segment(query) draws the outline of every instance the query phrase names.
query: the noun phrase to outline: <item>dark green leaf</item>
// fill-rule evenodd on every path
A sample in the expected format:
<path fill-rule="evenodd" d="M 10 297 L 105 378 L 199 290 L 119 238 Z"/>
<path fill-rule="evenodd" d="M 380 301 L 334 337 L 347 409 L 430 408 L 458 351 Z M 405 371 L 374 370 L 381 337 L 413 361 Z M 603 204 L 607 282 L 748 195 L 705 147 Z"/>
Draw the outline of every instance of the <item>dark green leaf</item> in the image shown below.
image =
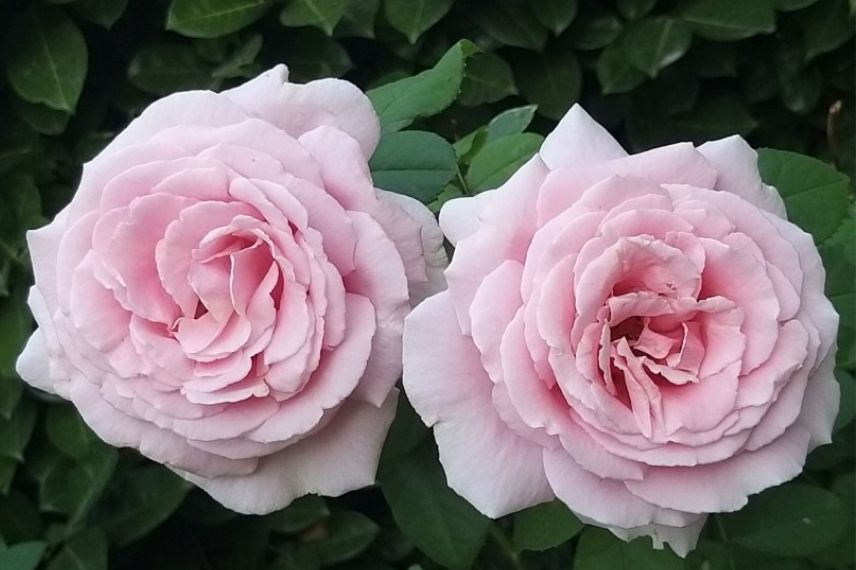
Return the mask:
<path fill-rule="evenodd" d="M 112 27 L 125 11 L 128 0 L 75 0 L 73 7 L 77 14 L 84 19 L 108 29 Z"/>
<path fill-rule="evenodd" d="M 856 367 L 856 316 L 856 283 L 853 278 L 856 273 L 856 250 L 853 246 L 856 241 L 856 220 L 851 207 L 850 212 L 834 234 L 820 245 L 820 251 L 826 271 L 826 293 L 841 317 L 839 328 L 837 361 L 840 366 Z"/>
<path fill-rule="evenodd" d="M 654 6 L 657 0 L 617 0 L 617 7 L 619 12 L 626 18 L 632 20 L 640 18 L 648 14 Z"/>
<path fill-rule="evenodd" d="M 107 543 L 102 530 L 98 528 L 90 528 L 69 540 L 47 566 L 47 570 L 107 570 Z"/>
<path fill-rule="evenodd" d="M 49 135 L 58 135 L 62 134 L 66 127 L 71 116 L 68 112 L 53 109 L 45 105 L 41 104 L 31 103 L 19 98 L 15 98 L 13 104 L 16 111 L 34 130 L 42 134 Z"/>
<path fill-rule="evenodd" d="M 698 143 L 721 138 L 735 134 L 744 136 L 751 132 L 757 127 L 757 123 L 747 107 L 739 100 L 730 97 L 712 99 L 703 101 L 690 113 L 675 120 L 673 136 L 678 136 L 682 139 Z"/>
<path fill-rule="evenodd" d="M 178 44 L 156 44 L 145 47 L 136 54 L 131 61 L 128 70 L 128 78 L 135 87 L 152 94 L 163 95 L 178 91 L 213 87 L 214 80 L 211 75 L 211 68 L 190 45 Z"/>
<path fill-rule="evenodd" d="M 74 111 L 86 77 L 88 57 L 86 43 L 78 27 L 58 9 L 34 9 L 24 11 L 10 23 L 6 47 L 6 71 L 13 88 L 24 99 L 32 103 L 44 104 L 53 109 L 68 112 Z"/>
<path fill-rule="evenodd" d="M 324 499 L 315 495 L 307 495 L 296 500 L 287 507 L 271 515 L 271 529 L 277 532 L 288 533 L 299 532 L 329 516 L 330 512 Z"/>
<path fill-rule="evenodd" d="M 596 74 L 601 87 L 601 91 L 605 94 L 623 93 L 632 90 L 646 80 L 646 75 L 631 64 L 624 48 L 618 43 L 613 43 L 606 47 L 599 56 L 596 65 Z"/>
<path fill-rule="evenodd" d="M 16 377 L 4 377 L 0 376 L 0 421 L 6 420 L 10 419 L 20 400 L 23 390 L 24 383 Z"/>
<path fill-rule="evenodd" d="M 532 10 L 540 23 L 550 30 L 553 34 L 557 36 L 563 33 L 570 25 L 573 21 L 577 13 L 578 7 L 577 0 L 534 0 L 531 4 Z"/>
<path fill-rule="evenodd" d="M 854 33 L 854 22 L 848 8 L 846 0 L 833 0 L 815 4 L 808 9 L 800 13 L 797 20 L 803 31 L 803 38 L 806 58 L 811 59 L 821 54 L 827 53 L 839 47 L 852 37 Z"/>
<path fill-rule="evenodd" d="M 270 4 L 269 0 L 171 0 L 167 16 L 166 28 L 186 36 L 197 38 L 210 38 L 222 36 L 244 28 L 260 18 L 268 8 Z"/>
<path fill-rule="evenodd" d="M 513 173 L 537 152 L 543 141 L 543 137 L 532 132 L 498 138 L 486 143 L 473 158 L 467 171 L 466 180 L 470 189 L 475 192 L 496 188 L 503 184 Z"/>
<path fill-rule="evenodd" d="M 251 77 L 257 74 L 259 66 L 254 63 L 262 47 L 263 40 L 261 34 L 253 34 L 250 38 L 243 43 L 230 55 L 211 72 L 211 77 L 219 79 L 224 79 L 238 77 Z"/>
<path fill-rule="evenodd" d="M 374 38 L 375 21 L 380 7 L 381 0 L 348 0 L 348 4 L 336 31 L 337 35 L 370 38 Z"/>
<path fill-rule="evenodd" d="M 290 0 L 280 13 L 280 21 L 283 25 L 291 27 L 312 26 L 319 28 L 328 35 L 332 35 L 334 29 L 344 14 L 347 7 L 348 0 Z"/>
<path fill-rule="evenodd" d="M 45 425 L 48 437 L 53 444 L 65 454 L 75 458 L 80 458 L 87 454 L 92 443 L 96 438 L 71 404 L 49 406 Z"/>
<path fill-rule="evenodd" d="M 105 489 L 114 471 L 117 459 L 117 453 L 115 449 L 101 442 L 91 445 L 86 455 L 81 457 L 76 461 L 65 459 L 50 465 L 44 477 L 41 492 L 41 509 L 68 514 L 72 523 L 83 520 Z"/>
<path fill-rule="evenodd" d="M 824 489 L 797 483 L 790 483 L 767 490 L 752 498 L 747 506 L 737 512 L 721 517 L 728 539 L 742 547 L 780 556 L 803 556 L 819 550 L 833 543 L 843 529 L 846 519 L 845 505 L 839 497 Z"/>
<path fill-rule="evenodd" d="M 4 549 L 0 547 L 0 567 L 4 570 L 35 570 L 45 550 L 47 543 L 40 541 L 32 541 L 13 545 Z"/>
<path fill-rule="evenodd" d="M 628 58 L 633 65 L 651 77 L 655 77 L 659 71 L 680 59 L 689 49 L 692 39 L 690 28 L 685 22 L 665 17 L 660 17 L 640 20 L 628 27 L 622 40 Z"/>
<path fill-rule="evenodd" d="M 621 21 L 614 13 L 599 11 L 593 16 L 585 18 L 577 18 L 571 27 L 569 34 L 573 46 L 579 49 L 592 50 L 603 48 L 613 42 L 621 33 L 623 26 Z"/>
<path fill-rule="evenodd" d="M 552 119 L 559 120 L 579 98 L 582 86 L 582 71 L 576 58 L 571 51 L 553 51 L 542 55 L 523 56 L 514 64 L 520 89 L 527 100 L 538 106 L 538 112 Z"/>
<path fill-rule="evenodd" d="M 766 183 L 776 187 L 784 199 L 788 210 L 789 218 L 796 224 L 813 235 L 816 243 L 820 243 L 832 235 L 847 215 L 849 178 L 840 172 L 816 159 L 795 153 L 772 149 L 760 149 L 758 165 L 763 179 Z"/>
<path fill-rule="evenodd" d="M 448 488 L 432 442 L 427 442 L 408 454 L 382 465 L 379 477 L 381 489 L 401 530 L 428 556 L 445 567 L 456 569 L 470 568 L 484 542 L 490 522 L 463 499 Z"/>
<path fill-rule="evenodd" d="M 499 138 L 504 136 L 522 133 L 528 127 L 532 120 L 537 109 L 537 105 L 528 105 L 520 107 L 512 108 L 499 114 L 490 121 L 487 128 L 487 139 L 490 140 Z"/>
<path fill-rule="evenodd" d="M 316 558 L 323 564 L 332 564 L 352 559 L 369 547 L 376 537 L 380 529 L 373 521 L 360 512 L 352 511 L 334 512 L 324 525 L 323 533 L 319 533 L 318 537 L 312 536 L 310 541 L 305 544 L 304 549 L 314 554 Z"/>
<path fill-rule="evenodd" d="M 367 92 L 381 121 L 383 133 L 393 132 L 404 128 L 417 118 L 431 116 L 445 109 L 457 98 L 463 77 L 466 61 L 470 56 L 479 51 L 477 47 L 469 41 L 464 40 L 455 44 L 434 67 L 415 76 L 388 83 Z"/>
<path fill-rule="evenodd" d="M 27 497 L 13 489 L 6 497 L 0 496 L 0 535 L 9 544 L 37 539 L 43 536 L 42 523 L 37 509 Z"/>
<path fill-rule="evenodd" d="M 856 380 L 852 374 L 846 371 L 838 369 L 835 373 L 836 379 L 840 387 L 840 406 L 838 415 L 835 421 L 834 429 L 837 430 L 847 427 L 856 415 Z"/>
<path fill-rule="evenodd" d="M 536 18 L 531 11 L 522 6 L 497 2 L 488 4 L 473 13 L 473 17 L 477 24 L 489 35 L 501 44 L 540 51 L 544 46 L 548 38 L 548 32 Z"/>
<path fill-rule="evenodd" d="M 370 162 L 370 166 L 375 185 L 379 188 L 410 196 L 425 203 L 431 202 L 458 171 L 455 153 L 451 145 L 441 137 L 433 133 L 420 131 L 402 131 L 388 134 L 383 137 Z"/>
<path fill-rule="evenodd" d="M 516 550 L 535 550 L 540 551 L 556 547 L 573 537 L 584 528 L 584 524 L 560 501 L 552 501 L 523 510 L 514 516 L 513 542 Z"/>
<path fill-rule="evenodd" d="M 774 4 L 777 9 L 783 11 L 793 11 L 803 9 L 819 1 L 817 0 L 774 0 Z"/>
<path fill-rule="evenodd" d="M 681 12 L 681 16 L 684 20 L 692 25 L 696 33 L 702 37 L 718 41 L 730 41 L 743 39 L 759 34 L 765 34 L 773 32 L 775 28 L 775 14 L 772 0 L 693 0 L 686 5 Z"/>
<path fill-rule="evenodd" d="M 306 81 L 324 77 L 339 77 L 354 67 L 347 52 L 339 42 L 329 37 L 318 29 L 306 27 L 289 30 L 289 43 L 286 59 L 293 76 L 292 80 Z"/>
<path fill-rule="evenodd" d="M 637 569 L 666 570 L 683 570 L 682 560 L 669 550 L 654 550 L 649 539 L 637 539 L 629 543 L 615 537 L 607 530 L 596 528 L 590 528 L 583 533 L 577 546 L 574 561 L 574 570 L 633 570 Z"/>
<path fill-rule="evenodd" d="M 468 61 L 459 99 L 460 104 L 471 106 L 494 102 L 517 93 L 517 89 L 514 80 L 512 69 L 505 60 L 493 53 L 479 53 L 472 56 Z"/>
<path fill-rule="evenodd" d="M 385 0 L 385 11 L 386 17 L 391 26 L 405 35 L 410 43 L 414 44 L 421 35 L 435 24 L 449 12 L 454 0 Z"/>
<path fill-rule="evenodd" d="M 23 398 L 8 420 L 0 420 L 0 457 L 22 461 L 24 450 L 31 437 L 36 421 L 37 411 L 31 400 Z"/>
<path fill-rule="evenodd" d="M 0 457 L 0 495 L 6 495 L 10 491 L 12 481 L 18 468 L 18 461 L 14 459 Z M 0 546 L 2 546 L 2 537 L 0 537 Z"/>

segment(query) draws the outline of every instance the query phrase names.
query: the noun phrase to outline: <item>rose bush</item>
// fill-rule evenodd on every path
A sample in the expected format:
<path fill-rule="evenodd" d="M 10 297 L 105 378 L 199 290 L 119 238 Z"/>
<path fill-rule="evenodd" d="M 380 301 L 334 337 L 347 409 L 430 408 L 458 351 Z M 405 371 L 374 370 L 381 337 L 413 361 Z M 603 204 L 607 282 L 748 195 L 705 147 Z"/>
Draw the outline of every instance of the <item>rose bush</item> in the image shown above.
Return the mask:
<path fill-rule="evenodd" d="M 280 66 L 243 85 L 220 94 L 204 91 L 178 93 L 154 103 L 85 168 L 76 196 L 52 223 L 27 235 L 36 281 L 28 301 L 39 325 L 17 363 L 20 375 L 34 386 L 71 400 L 92 429 L 109 444 L 137 447 L 144 455 L 168 465 L 230 508 L 253 513 L 274 511 L 307 492 L 335 495 L 373 483 L 380 450 L 396 407 L 403 319 L 411 303 L 437 288 L 445 254 L 434 217 L 418 201 L 374 189 L 366 163 L 379 139 L 379 125 L 369 100 L 351 83 L 330 78 L 299 85 L 288 83 L 286 67 Z"/>
<path fill-rule="evenodd" d="M 404 387 L 424 423 L 432 425 L 449 485 L 487 516 L 498 517 L 557 497 L 586 521 L 607 527 L 624 539 L 650 534 L 657 546 L 667 542 L 681 555 L 693 547 L 708 513 L 738 510 L 752 494 L 797 476 L 810 449 L 829 440 L 840 397 L 833 372 L 838 316 L 823 293 L 824 271 L 811 237 L 788 221 L 780 195 L 760 180 L 754 151 L 738 136 L 700 145 L 676 144 L 630 156 L 577 105 L 544 141 L 540 151 L 497 190 L 447 202 L 440 214 L 441 228 L 457 249 L 446 273 L 449 288 L 415 308 L 405 323 Z"/>

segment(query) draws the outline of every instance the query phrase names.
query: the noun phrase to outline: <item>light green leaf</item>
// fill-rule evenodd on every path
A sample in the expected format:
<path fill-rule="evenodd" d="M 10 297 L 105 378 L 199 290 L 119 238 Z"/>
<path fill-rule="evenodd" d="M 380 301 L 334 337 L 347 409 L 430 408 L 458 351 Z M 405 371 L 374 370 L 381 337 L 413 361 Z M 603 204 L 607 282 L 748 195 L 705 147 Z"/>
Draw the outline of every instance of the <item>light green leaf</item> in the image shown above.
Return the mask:
<path fill-rule="evenodd" d="M 226 35 L 246 27 L 260 18 L 270 6 L 270 0 L 171 0 L 167 16 L 166 29 L 194 38 L 212 38 Z"/>
<path fill-rule="evenodd" d="M 405 35 L 411 44 L 415 44 L 419 37 L 446 15 L 455 0 L 385 0 L 385 11 L 387 19 L 391 26 Z"/>
<path fill-rule="evenodd" d="M 323 565 L 334 564 L 352 559 L 368 548 L 377 536 L 380 529 L 374 522 L 362 513 L 354 511 L 344 511 L 342 512 L 334 512 L 324 524 L 324 532 L 318 535 L 320 539 L 312 540 L 304 544 L 302 549 L 311 553 Z"/>
<path fill-rule="evenodd" d="M 806 59 L 811 59 L 817 56 L 834 50 L 842 45 L 854 35 L 854 23 L 853 18 L 849 12 L 846 0 L 833 0 L 815 4 L 808 9 L 800 13 L 796 21 L 802 27 L 805 52 Z"/>
<path fill-rule="evenodd" d="M 73 5 L 74 11 L 84 19 L 109 29 L 115 24 L 124 12 L 127 6 L 128 0 L 76 0 Z"/>
<path fill-rule="evenodd" d="M 790 220 L 813 235 L 816 243 L 821 243 L 835 232 L 847 214 L 847 208 L 850 200 L 848 191 L 849 177 L 817 159 L 791 152 L 772 149 L 760 149 L 759 154 L 758 165 L 762 178 L 766 183 L 776 187 L 785 201 Z"/>
<path fill-rule="evenodd" d="M 515 66 L 518 83 L 523 94 L 528 101 L 537 105 L 539 113 L 556 120 L 560 119 L 579 98 L 582 86 L 582 72 L 577 59 L 571 51 L 551 51 L 541 55 L 522 56 Z"/>
<path fill-rule="evenodd" d="M 75 536 L 65 544 L 59 552 L 48 564 L 47 570 L 107 570 L 107 544 L 103 531 L 99 528 L 90 528 Z"/>
<path fill-rule="evenodd" d="M 344 14 L 349 0 L 290 0 L 280 13 L 280 22 L 284 25 L 289 27 L 314 26 L 324 31 L 328 36 L 332 34 L 336 26 Z"/>
<path fill-rule="evenodd" d="M 668 549 L 658 550 L 653 549 L 650 540 L 644 538 L 634 540 L 628 543 L 612 535 L 609 531 L 598 528 L 589 528 L 582 535 L 576 549 L 574 560 L 574 570 L 635 570 L 640 569 L 673 570 L 683 570 L 683 564 L 680 558 Z"/>
<path fill-rule="evenodd" d="M 14 90 L 26 101 L 44 104 L 53 109 L 68 112 L 74 111 L 86 77 L 88 56 L 85 40 L 75 23 L 58 9 L 36 8 L 24 11 L 10 22 L 6 46 L 6 72 Z"/>
<path fill-rule="evenodd" d="M 480 50 L 466 39 L 451 47 L 434 67 L 415 76 L 388 83 L 367 92 L 381 121 L 383 133 L 398 131 L 413 122 L 416 118 L 431 116 L 445 109 L 458 97 L 467 59 Z"/>
<path fill-rule="evenodd" d="M 484 3 L 480 8 L 473 12 L 472 17 L 485 32 L 501 44 L 539 51 L 543 49 L 549 36 L 547 30 L 536 18 L 532 11 L 521 5 L 496 2 L 494 3 Z"/>
<path fill-rule="evenodd" d="M 479 53 L 474 55 L 468 60 L 459 100 L 462 105 L 475 106 L 485 103 L 493 103 L 517 92 L 512 70 L 508 63 L 496 54 L 490 53 Z"/>
<path fill-rule="evenodd" d="M 577 13 L 578 7 L 577 0 L 534 0 L 531 4 L 531 8 L 539 22 L 547 28 L 556 36 L 561 35 L 570 25 L 573 21 Z"/>
<path fill-rule="evenodd" d="M 92 443 L 96 438 L 72 405 L 65 404 L 49 406 L 45 426 L 48 437 L 53 445 L 70 457 L 79 458 L 87 454 Z"/>
<path fill-rule="evenodd" d="M 0 548 L 0 567 L 4 570 L 35 570 L 37 567 L 46 548 L 47 543 L 42 541 L 30 541 L 16 544 L 6 548 Z"/>
<path fill-rule="evenodd" d="M 472 159 L 466 175 L 466 180 L 472 192 L 477 192 L 498 187 L 510 178 L 513 173 L 537 152 L 543 141 L 543 137 L 532 132 L 503 137 L 487 142 Z"/>
<path fill-rule="evenodd" d="M 528 127 L 532 120 L 537 109 L 537 105 L 527 105 L 520 107 L 512 108 L 502 112 L 493 118 L 489 123 L 487 127 L 487 139 L 490 140 L 496 139 L 504 136 L 522 133 Z"/>
<path fill-rule="evenodd" d="M 683 21 L 662 17 L 639 20 L 628 27 L 622 40 L 628 58 L 635 67 L 653 77 L 657 76 L 659 71 L 679 60 L 688 50 L 692 41 L 690 26 Z"/>
<path fill-rule="evenodd" d="M 155 44 L 144 47 L 134 56 L 129 65 L 128 76 L 131 83 L 139 89 L 157 95 L 163 95 L 178 91 L 213 87 L 215 81 L 211 75 L 211 66 L 203 60 L 191 46 L 182 44 Z"/>
<path fill-rule="evenodd" d="M 451 145 L 441 137 L 433 133 L 420 131 L 402 131 L 388 134 L 383 137 L 370 162 L 370 166 L 375 186 L 382 189 L 410 196 L 425 203 L 431 202 L 458 171 L 455 153 Z"/>
<path fill-rule="evenodd" d="M 680 18 L 691 24 L 697 35 L 705 38 L 718 41 L 732 41 L 747 38 L 755 35 L 772 33 L 775 29 L 775 11 L 771 0 L 693 0 L 685 5 L 680 14 Z"/>
<path fill-rule="evenodd" d="M 584 528 L 584 524 L 559 500 L 554 501 L 529 508 L 518 513 L 514 517 L 513 542 L 516 550 L 546 550 L 560 545 L 577 534 Z"/>
<path fill-rule="evenodd" d="M 596 72 L 602 93 L 606 95 L 627 92 L 637 87 L 645 81 L 646 77 L 644 73 L 632 65 L 627 55 L 623 44 L 616 42 L 607 46 L 600 54 L 596 63 Z"/>
<path fill-rule="evenodd" d="M 302 531 L 329 516 L 330 512 L 323 498 L 315 495 L 308 495 L 297 499 L 286 508 L 270 515 L 272 530 L 276 532 L 293 533 Z"/>
<path fill-rule="evenodd" d="M 789 483 L 767 490 L 751 499 L 748 505 L 738 512 L 720 516 L 727 536 L 732 542 L 746 548 L 775 555 L 797 557 L 807 555 L 822 549 L 834 542 L 842 531 L 846 521 L 847 514 L 844 502 L 836 495 L 822 488 L 796 483 Z"/>

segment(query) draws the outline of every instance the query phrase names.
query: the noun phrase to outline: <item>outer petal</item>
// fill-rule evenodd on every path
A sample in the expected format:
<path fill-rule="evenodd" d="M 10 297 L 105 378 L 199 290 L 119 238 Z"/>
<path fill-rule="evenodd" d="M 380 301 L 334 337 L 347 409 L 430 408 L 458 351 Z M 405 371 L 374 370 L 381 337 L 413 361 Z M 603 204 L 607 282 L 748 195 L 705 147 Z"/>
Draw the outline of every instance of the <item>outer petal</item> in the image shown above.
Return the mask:
<path fill-rule="evenodd" d="M 495 410 L 491 396 L 492 383 L 481 365 L 478 353 L 470 339 L 460 332 L 448 292 L 430 298 L 418 306 L 406 320 L 404 352 L 404 383 L 409 399 L 426 424 L 434 427 L 441 460 L 450 486 L 486 515 L 495 518 L 551 499 L 552 495 L 544 475 L 540 446 L 520 437 L 504 424 Z"/>
<path fill-rule="evenodd" d="M 366 158 L 370 158 L 380 138 L 380 124 L 370 101 L 357 87 L 347 81 L 329 78 L 310 82 L 306 84 L 288 83 L 288 71 L 286 65 L 279 65 L 248 82 L 231 90 L 224 91 L 223 95 L 252 115 L 267 120 L 295 137 L 323 125 L 329 125 L 345 132 L 358 141 Z"/>
<path fill-rule="evenodd" d="M 395 389 L 380 408 L 357 401 L 347 402 L 324 429 L 276 453 L 260 460 L 258 468 L 249 475 L 206 478 L 176 469 L 180 475 L 200 487 L 225 506 L 240 513 L 251 514 L 265 514 L 284 507 L 300 496 L 313 493 L 334 497 L 373 484 L 383 443 L 395 413 L 398 393 Z"/>
<path fill-rule="evenodd" d="M 23 380 L 35 388 L 51 393 L 55 393 L 54 382 L 50 374 L 50 358 L 42 331 L 38 329 L 32 333 L 16 363 L 16 371 Z"/>
<path fill-rule="evenodd" d="M 610 527 L 609 530 L 616 536 L 627 542 L 641 536 L 651 536 L 654 548 L 661 549 L 667 543 L 671 546 L 672 550 L 681 557 L 685 557 L 695 546 L 705 523 L 707 519 L 707 514 L 698 517 L 697 521 L 684 527 L 673 527 L 654 524 L 628 529 Z"/>
<path fill-rule="evenodd" d="M 482 212 L 494 194 L 493 192 L 484 192 L 475 196 L 458 198 L 450 200 L 441 207 L 439 218 L 440 227 L 445 235 L 452 245 L 474 233 L 478 230 Z"/>
<path fill-rule="evenodd" d="M 587 114 L 580 105 L 575 104 L 562 119 L 554 130 L 545 140 L 540 151 L 541 157 L 551 170 L 563 167 L 568 167 L 624 157 L 626 153 L 610 134 Z"/>

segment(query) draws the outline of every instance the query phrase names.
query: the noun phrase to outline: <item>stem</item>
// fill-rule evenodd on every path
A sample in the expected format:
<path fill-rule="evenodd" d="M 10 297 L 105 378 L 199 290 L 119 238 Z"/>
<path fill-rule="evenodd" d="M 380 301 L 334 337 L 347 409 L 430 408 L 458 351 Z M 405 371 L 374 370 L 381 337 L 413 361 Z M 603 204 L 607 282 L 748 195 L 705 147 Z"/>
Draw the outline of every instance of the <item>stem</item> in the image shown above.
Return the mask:
<path fill-rule="evenodd" d="M 491 537 L 498 545 L 506 557 L 511 563 L 516 570 L 527 570 L 526 567 L 520 559 L 518 554 L 515 550 L 505 534 L 498 524 L 492 523 L 489 527 L 489 534 Z"/>
<path fill-rule="evenodd" d="M 472 193 L 468 185 L 459 168 L 456 174 L 458 183 L 460 184 L 462 192 L 466 196 L 472 196 Z"/>

